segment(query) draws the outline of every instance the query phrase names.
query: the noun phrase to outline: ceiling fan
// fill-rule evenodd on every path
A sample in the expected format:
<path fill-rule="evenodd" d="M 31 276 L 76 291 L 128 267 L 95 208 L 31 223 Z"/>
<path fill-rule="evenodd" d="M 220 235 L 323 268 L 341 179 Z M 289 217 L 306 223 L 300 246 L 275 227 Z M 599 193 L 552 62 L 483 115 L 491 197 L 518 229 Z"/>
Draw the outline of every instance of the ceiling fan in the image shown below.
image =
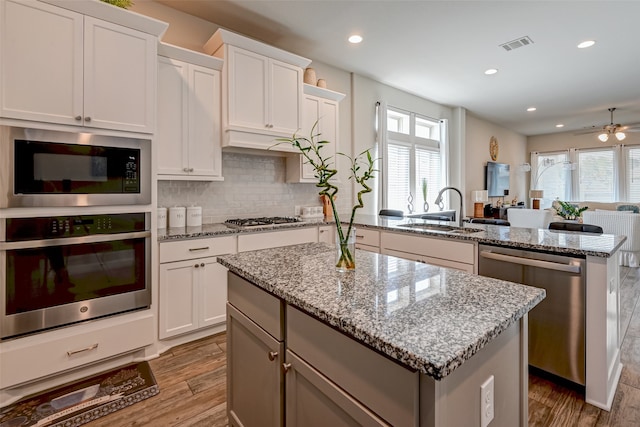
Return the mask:
<path fill-rule="evenodd" d="M 614 124 L 613 118 L 613 114 L 616 109 L 617 108 L 613 107 L 608 109 L 611 117 L 610 124 L 605 125 L 600 129 L 595 128 L 581 132 L 575 133 L 575 135 L 579 135 L 593 133 L 598 133 L 598 139 L 603 142 L 606 142 L 610 136 L 614 136 L 619 142 L 626 138 L 625 132 L 640 132 L 640 123 L 629 124 L 629 125 Z"/>

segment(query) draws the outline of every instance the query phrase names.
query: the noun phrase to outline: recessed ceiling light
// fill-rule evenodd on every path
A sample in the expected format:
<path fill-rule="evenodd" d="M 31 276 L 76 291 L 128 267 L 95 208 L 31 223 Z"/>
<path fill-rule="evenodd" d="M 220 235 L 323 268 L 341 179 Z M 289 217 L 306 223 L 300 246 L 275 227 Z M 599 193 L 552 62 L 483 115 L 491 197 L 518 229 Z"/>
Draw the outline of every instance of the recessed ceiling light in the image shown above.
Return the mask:
<path fill-rule="evenodd" d="M 535 107 L 530 107 L 526 109 L 528 110 L 526 111 L 531 112 L 535 111 L 538 109 Z"/>
<path fill-rule="evenodd" d="M 581 49 L 590 47 L 594 45 L 596 41 L 592 40 L 587 40 L 578 44 L 577 47 Z"/>
<path fill-rule="evenodd" d="M 564 127 L 564 124 L 560 123 L 555 125 L 556 128 L 560 128 Z"/>
<path fill-rule="evenodd" d="M 492 75 L 497 73 L 498 71 L 498 70 L 494 68 L 489 68 L 491 69 L 487 69 L 484 73 L 487 75 Z"/>
<path fill-rule="evenodd" d="M 362 42 L 363 38 L 362 36 L 355 34 L 356 35 L 351 35 L 348 39 L 349 42 L 353 44 L 357 44 Z"/>

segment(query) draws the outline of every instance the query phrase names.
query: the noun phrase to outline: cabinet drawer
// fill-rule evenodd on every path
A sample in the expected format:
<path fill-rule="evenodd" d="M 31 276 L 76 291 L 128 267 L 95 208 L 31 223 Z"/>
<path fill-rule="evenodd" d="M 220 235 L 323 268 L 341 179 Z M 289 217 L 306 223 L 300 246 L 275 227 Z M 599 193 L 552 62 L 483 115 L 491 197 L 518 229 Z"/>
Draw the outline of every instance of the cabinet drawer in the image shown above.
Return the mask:
<path fill-rule="evenodd" d="M 284 328 L 283 324 L 284 304 L 281 300 L 247 281 L 232 273 L 228 273 L 228 302 L 261 327 L 270 334 L 277 340 L 284 340 Z"/>
<path fill-rule="evenodd" d="M 418 425 L 418 400 L 419 374 L 405 368 L 295 308 L 287 305 L 287 347 L 325 376 L 367 407 L 372 409 L 389 424 L 399 426 Z"/>
<path fill-rule="evenodd" d="M 0 388 L 5 388 L 79 367 L 142 348 L 154 342 L 154 316 L 149 314 L 133 320 L 123 321 L 115 317 L 80 326 L 73 326 L 62 330 L 14 340 L 2 343 L 0 354 Z"/>
<path fill-rule="evenodd" d="M 380 247 L 380 231 L 363 228 L 356 228 L 356 244 L 360 244 L 369 246 Z M 347 228 L 344 228 L 345 233 Z"/>
<path fill-rule="evenodd" d="M 388 249 L 382 249 L 382 254 L 424 263 L 437 266 L 457 269 L 463 271 L 470 273 L 474 273 L 474 265 L 472 264 L 463 263 L 437 258 L 425 256 L 417 254 L 404 252 Z"/>
<path fill-rule="evenodd" d="M 317 242 L 318 238 L 317 227 L 310 227 L 308 228 L 300 228 L 280 231 L 264 232 L 253 234 L 242 234 L 238 236 L 238 252 L 264 249 L 306 243 L 313 242 Z"/>
<path fill-rule="evenodd" d="M 389 249 L 409 253 L 469 264 L 475 264 L 476 256 L 475 245 L 471 242 L 464 242 L 447 239 L 442 239 L 396 233 L 382 233 L 381 240 L 381 245 L 382 249 Z"/>
<path fill-rule="evenodd" d="M 177 241 L 165 242 L 160 243 L 160 249 L 159 253 L 160 263 L 179 261 L 198 258 L 227 254 L 236 252 L 236 235 L 220 237 L 196 239 L 190 239 Z"/>

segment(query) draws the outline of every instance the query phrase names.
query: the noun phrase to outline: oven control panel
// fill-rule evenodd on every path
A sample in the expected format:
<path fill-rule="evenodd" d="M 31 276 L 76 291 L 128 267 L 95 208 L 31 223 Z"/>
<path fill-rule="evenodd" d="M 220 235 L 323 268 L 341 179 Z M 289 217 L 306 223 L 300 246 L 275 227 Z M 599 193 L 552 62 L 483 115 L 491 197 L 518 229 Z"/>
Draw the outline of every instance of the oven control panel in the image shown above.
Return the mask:
<path fill-rule="evenodd" d="M 47 217 L 21 218 L 8 218 L 6 231 L 7 241 L 18 241 L 76 237 L 100 234 L 113 234 L 147 230 L 146 213 L 128 213 L 122 214 L 80 215 Z"/>

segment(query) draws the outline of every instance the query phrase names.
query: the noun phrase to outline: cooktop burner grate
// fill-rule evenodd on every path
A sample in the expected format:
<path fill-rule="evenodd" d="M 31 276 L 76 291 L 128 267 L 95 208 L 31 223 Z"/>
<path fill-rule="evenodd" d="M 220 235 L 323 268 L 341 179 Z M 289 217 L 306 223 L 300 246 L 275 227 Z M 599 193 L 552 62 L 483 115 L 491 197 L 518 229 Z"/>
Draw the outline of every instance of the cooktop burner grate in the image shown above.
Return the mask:
<path fill-rule="evenodd" d="M 245 227 L 253 227 L 271 225 L 287 224 L 301 222 L 301 220 L 297 218 L 293 217 L 261 217 L 259 218 L 245 218 L 229 219 L 225 221 L 225 224 L 232 227 L 244 228 Z"/>

